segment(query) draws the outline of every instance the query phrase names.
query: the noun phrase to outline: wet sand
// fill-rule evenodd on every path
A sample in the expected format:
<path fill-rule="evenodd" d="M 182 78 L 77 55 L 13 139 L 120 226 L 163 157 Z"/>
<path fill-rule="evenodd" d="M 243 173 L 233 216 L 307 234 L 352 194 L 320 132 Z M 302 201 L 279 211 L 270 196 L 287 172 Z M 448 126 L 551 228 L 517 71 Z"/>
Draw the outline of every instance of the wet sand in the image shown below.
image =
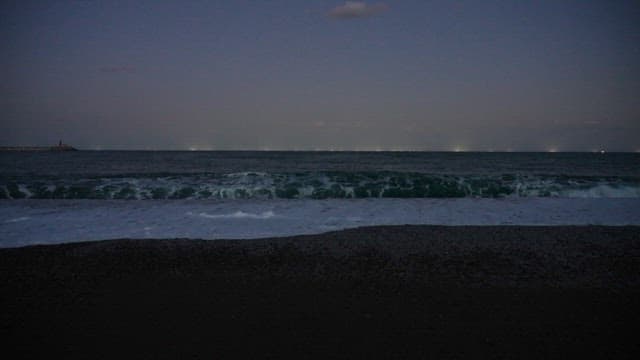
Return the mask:
<path fill-rule="evenodd" d="M 0 249 L 0 270 L 2 339 L 19 357 L 108 358 L 124 357 L 147 358 L 281 358 L 287 356 L 307 358 L 552 358 L 632 358 L 640 349 L 636 336 L 640 329 L 640 227 L 493 227 L 389 226 L 354 229 L 317 235 L 253 240 L 120 240 Z"/>

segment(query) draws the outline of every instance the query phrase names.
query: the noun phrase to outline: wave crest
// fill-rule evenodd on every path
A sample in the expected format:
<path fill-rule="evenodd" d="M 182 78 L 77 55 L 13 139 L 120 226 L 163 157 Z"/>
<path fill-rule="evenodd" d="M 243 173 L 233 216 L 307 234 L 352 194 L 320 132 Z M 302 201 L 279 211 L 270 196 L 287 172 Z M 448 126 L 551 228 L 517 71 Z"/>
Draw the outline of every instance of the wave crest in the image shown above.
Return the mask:
<path fill-rule="evenodd" d="M 251 172 L 224 174 L 173 174 L 169 176 L 139 175 L 133 176 L 89 177 L 84 179 L 58 178 L 28 179 L 0 178 L 0 199 L 113 199 L 136 200 L 171 199 L 270 199 L 275 198 L 294 199 L 298 198 L 317 199 L 340 198 L 450 198 L 473 197 L 563 197 L 602 198 L 640 198 L 640 177 L 595 177 L 583 176 L 512 174 L 492 175 L 442 175 L 383 171 L 379 172 L 316 172 L 294 173 L 265 173 Z"/>

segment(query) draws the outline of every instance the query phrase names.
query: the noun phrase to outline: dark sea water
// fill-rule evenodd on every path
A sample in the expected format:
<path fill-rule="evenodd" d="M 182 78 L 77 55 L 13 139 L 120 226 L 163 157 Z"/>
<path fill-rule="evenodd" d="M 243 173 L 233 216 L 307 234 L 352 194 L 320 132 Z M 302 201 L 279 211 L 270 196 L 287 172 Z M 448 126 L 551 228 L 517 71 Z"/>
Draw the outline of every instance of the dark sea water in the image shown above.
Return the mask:
<path fill-rule="evenodd" d="M 74 152 L 0 152 L 0 199 L 122 199 L 137 200 L 160 199 L 285 199 L 372 198 L 537 197 L 640 197 L 640 153 L 494 153 L 384 152 L 250 152 L 88 151 Z"/>

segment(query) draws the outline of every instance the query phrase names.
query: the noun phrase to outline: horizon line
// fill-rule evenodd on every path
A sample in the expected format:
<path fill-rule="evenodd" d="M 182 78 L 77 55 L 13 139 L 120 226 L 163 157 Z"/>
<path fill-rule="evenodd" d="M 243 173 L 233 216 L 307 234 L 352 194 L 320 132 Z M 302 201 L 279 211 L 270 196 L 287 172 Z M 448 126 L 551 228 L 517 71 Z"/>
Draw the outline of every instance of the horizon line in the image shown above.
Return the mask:
<path fill-rule="evenodd" d="M 593 148 L 586 150 L 573 149 L 562 150 L 557 146 L 550 146 L 545 149 L 491 149 L 479 150 L 468 149 L 462 146 L 458 146 L 452 149 L 398 149 L 400 148 L 384 149 L 380 148 L 374 149 L 354 149 L 334 148 L 322 149 L 318 148 L 310 149 L 283 149 L 264 147 L 259 149 L 255 148 L 233 149 L 234 148 L 220 149 L 215 149 L 195 146 L 180 148 L 104 148 L 101 146 L 79 147 L 63 144 L 81 151 L 156 151 L 189 152 L 361 152 L 365 153 L 378 152 L 419 152 L 448 153 L 640 153 L 640 147 L 632 150 L 607 150 L 603 148 Z M 22 148 L 40 148 L 44 149 L 60 146 L 57 144 L 53 146 L 15 145 L 0 145 L 0 151 L 22 151 L 15 149 Z"/>
<path fill-rule="evenodd" d="M 329 149 L 181 149 L 159 148 L 154 149 L 132 148 L 75 148 L 80 151 L 137 151 L 141 152 L 145 151 L 188 152 L 320 152 L 359 152 L 363 153 L 388 152 L 400 153 L 409 152 L 422 153 L 426 152 L 437 153 L 595 153 L 605 154 L 608 153 L 640 153 L 640 149 L 636 150 L 611 150 L 607 151 L 603 150 L 417 150 L 405 149 L 401 150 L 395 149 L 374 150 L 344 149 L 335 150 Z"/>

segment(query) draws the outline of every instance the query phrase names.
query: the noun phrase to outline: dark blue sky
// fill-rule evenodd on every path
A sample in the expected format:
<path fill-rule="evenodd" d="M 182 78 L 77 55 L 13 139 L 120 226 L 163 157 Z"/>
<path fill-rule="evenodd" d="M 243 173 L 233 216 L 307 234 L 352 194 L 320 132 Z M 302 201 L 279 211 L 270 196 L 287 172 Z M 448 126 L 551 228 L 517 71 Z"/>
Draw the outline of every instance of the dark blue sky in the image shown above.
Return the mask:
<path fill-rule="evenodd" d="M 202 149 L 485 150 L 640 150 L 640 3 L 636 1 L 407 1 L 367 2 L 313 1 L 3 1 L 0 10 L 0 62 L 3 80 L 0 86 L 0 144 L 50 144 L 62 139 L 81 148 L 126 149 Z"/>

